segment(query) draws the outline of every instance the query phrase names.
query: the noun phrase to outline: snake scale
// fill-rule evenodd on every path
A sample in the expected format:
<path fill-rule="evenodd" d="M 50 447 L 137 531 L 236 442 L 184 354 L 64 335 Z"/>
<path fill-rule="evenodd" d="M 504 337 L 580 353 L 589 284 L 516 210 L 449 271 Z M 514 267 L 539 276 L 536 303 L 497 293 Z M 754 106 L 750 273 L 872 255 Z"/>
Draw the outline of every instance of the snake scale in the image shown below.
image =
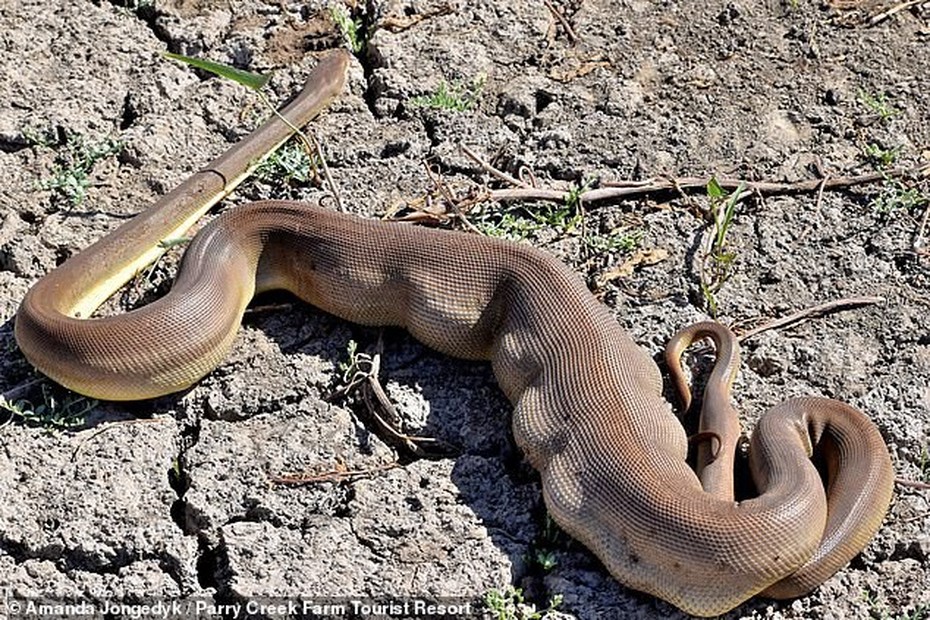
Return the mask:
<path fill-rule="evenodd" d="M 674 371 L 681 351 L 693 339 L 707 334 L 717 340 L 719 359 L 706 391 L 704 431 L 712 438 L 696 473 L 686 462 L 688 439 L 664 398 L 659 369 L 567 266 L 545 252 L 525 245 L 472 235 L 373 221 L 294 202 L 258 202 L 231 209 L 205 225 L 187 249 L 174 286 L 163 298 L 119 316 L 89 318 L 100 304 L 161 252 L 159 242 L 180 235 L 293 132 L 288 125 L 275 117 L 158 202 L 39 280 L 25 296 L 16 318 L 14 335 L 32 365 L 64 386 L 93 397 L 115 400 L 143 399 L 184 390 L 221 363 L 231 346 L 244 311 L 255 292 L 285 288 L 309 303 L 346 320 L 368 325 L 402 326 L 427 346 L 462 359 L 489 360 L 502 390 L 512 403 L 515 440 L 540 475 L 545 504 L 557 523 L 594 552 L 621 584 L 655 595 L 695 615 L 720 614 L 756 594 L 789 598 L 810 591 L 862 549 L 881 523 L 891 497 L 892 469 L 881 435 L 865 415 L 840 402 L 814 398 L 792 399 L 764 414 L 752 436 L 750 461 L 758 496 L 737 502 L 732 493 L 732 459 L 738 427 L 724 410 L 738 357 L 732 333 L 708 323 L 686 331 L 669 346 Z M 338 51 L 320 60 L 303 92 L 281 113 L 298 126 L 318 114 L 343 87 L 349 56 Z M 815 451 L 826 465 L 826 488 L 810 458 Z"/>

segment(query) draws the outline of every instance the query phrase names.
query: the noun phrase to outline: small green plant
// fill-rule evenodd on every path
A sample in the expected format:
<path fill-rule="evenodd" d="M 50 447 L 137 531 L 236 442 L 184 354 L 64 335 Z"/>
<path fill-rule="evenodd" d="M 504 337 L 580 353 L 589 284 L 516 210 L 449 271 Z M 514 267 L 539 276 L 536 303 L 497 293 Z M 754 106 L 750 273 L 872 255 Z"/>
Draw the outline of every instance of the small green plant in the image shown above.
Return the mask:
<path fill-rule="evenodd" d="M 713 229 L 702 255 L 700 275 L 702 294 L 708 306 L 709 315 L 717 317 L 718 307 L 716 295 L 731 275 L 736 258 L 736 254 L 728 249 L 727 236 L 735 217 L 736 206 L 740 199 L 745 187 L 742 183 L 729 195 L 725 192 L 716 179 L 712 178 L 707 186 L 707 193 L 710 203 L 710 211 L 713 216 Z"/>
<path fill-rule="evenodd" d="M 365 353 L 359 352 L 357 342 L 351 339 L 347 345 L 347 361 L 339 362 L 338 369 L 342 374 L 341 378 L 344 385 L 343 390 L 347 391 L 360 382 L 365 380 L 373 374 L 377 375 L 377 362 L 374 356 Z"/>
<path fill-rule="evenodd" d="M 489 236 L 507 238 L 513 240 L 523 240 L 529 238 L 545 226 L 534 219 L 530 218 L 519 212 L 508 210 L 498 215 L 483 211 L 474 222 L 479 231 Z"/>
<path fill-rule="evenodd" d="M 162 52 L 163 56 L 171 60 L 175 60 L 233 81 L 254 91 L 268 107 L 274 110 L 274 106 L 269 102 L 261 90 L 272 77 L 268 74 L 260 74 L 243 70 L 227 65 L 205 59 L 186 56 L 169 52 Z"/>
<path fill-rule="evenodd" d="M 880 620 L 930 620 L 930 606 L 925 604 L 919 605 L 908 611 L 896 612 L 889 611 L 888 604 L 881 595 L 870 588 L 866 587 L 861 592 L 861 598 L 868 605 L 870 617 Z"/>
<path fill-rule="evenodd" d="M 72 206 L 80 206 L 86 197 L 87 190 L 90 185 L 90 173 L 98 162 L 119 153 L 123 146 L 121 142 L 114 138 L 107 138 L 100 141 L 90 141 L 80 134 L 70 134 L 62 142 L 47 135 L 27 134 L 27 138 L 35 145 L 45 147 L 63 147 L 57 153 L 55 158 L 56 166 L 50 178 L 39 181 L 36 185 L 37 189 L 51 190 L 61 196 Z"/>
<path fill-rule="evenodd" d="M 414 107 L 462 112 L 472 108 L 483 90 L 486 80 L 485 76 L 477 76 L 467 87 L 460 84 L 450 85 L 444 80 L 440 81 L 439 86 L 432 94 L 413 98 L 410 103 Z"/>
<path fill-rule="evenodd" d="M 558 205 L 554 203 L 544 203 L 538 209 L 527 210 L 527 213 L 537 222 L 543 226 L 555 229 L 562 233 L 570 232 L 576 227 L 581 220 L 582 215 L 577 206 L 577 202 L 574 203 L 567 201 L 562 205 Z"/>
<path fill-rule="evenodd" d="M 526 602 L 521 589 L 508 585 L 503 591 L 492 589 L 485 594 L 484 604 L 491 617 L 497 620 L 544 620 L 562 604 L 563 597 L 557 594 L 551 598 L 547 608 L 538 611 L 535 605 Z"/>
<path fill-rule="evenodd" d="M 870 208 L 880 214 L 890 214 L 902 211 L 909 211 L 923 206 L 930 202 L 930 198 L 915 187 L 909 187 L 899 179 L 886 178 L 877 195 L 870 200 Z"/>
<path fill-rule="evenodd" d="M 295 182 L 301 184 L 309 183 L 314 179 L 317 168 L 305 150 L 299 144 L 287 143 L 266 158 L 256 169 L 255 174 L 256 178 L 267 181 L 283 178 L 285 183 Z"/>
<path fill-rule="evenodd" d="M 360 19 L 353 19 L 344 5 L 337 3 L 330 6 L 330 13 L 333 20 L 339 28 L 342 33 L 352 52 L 357 55 L 362 52 L 366 44 L 365 38 L 362 35 L 363 29 L 363 25 Z"/>
<path fill-rule="evenodd" d="M 555 551 L 548 549 L 543 549 L 537 548 L 533 555 L 534 562 L 545 572 L 549 572 L 557 566 L 557 555 Z"/>
<path fill-rule="evenodd" d="M 645 233 L 643 230 L 616 229 L 605 235 L 595 235 L 585 237 L 584 242 L 589 249 L 595 252 L 631 252 L 640 246 Z"/>
<path fill-rule="evenodd" d="M 579 211 L 581 207 L 581 198 L 583 193 L 588 190 L 591 184 L 591 181 L 587 181 L 581 185 L 572 184 L 568 191 L 565 201 L 566 206 L 575 211 Z"/>
<path fill-rule="evenodd" d="M 866 107 L 883 121 L 887 121 L 898 115 L 901 112 L 889 102 L 885 93 L 880 93 L 877 95 L 872 94 L 863 90 L 859 90 L 858 95 L 858 99 L 862 105 Z"/>
<path fill-rule="evenodd" d="M 551 203 L 545 203 L 533 208 L 521 207 L 498 214 L 498 213 L 484 211 L 475 221 L 475 227 L 488 236 L 503 237 L 515 240 L 524 240 L 545 229 L 553 229 L 561 235 L 572 231 L 580 221 L 582 215 L 577 209 L 577 203 L 567 201 L 563 204 Z"/>
<path fill-rule="evenodd" d="M 85 423 L 86 415 L 98 405 L 98 401 L 69 392 L 61 401 L 54 395 L 53 390 L 49 385 L 43 383 L 42 390 L 43 403 L 35 404 L 28 400 L 22 399 L 11 402 L 0 396 L 0 409 L 7 411 L 11 416 L 50 430 L 63 430 L 80 426 Z"/>
<path fill-rule="evenodd" d="M 916 607 L 911 611 L 903 613 L 898 616 L 897 620 L 930 620 L 930 605 L 924 604 Z"/>
<path fill-rule="evenodd" d="M 862 152 L 867 161 L 877 168 L 887 168 L 892 166 L 897 160 L 901 151 L 901 146 L 890 148 L 884 148 L 877 144 L 873 143 L 868 143 L 862 148 Z"/>
<path fill-rule="evenodd" d="M 540 529 L 531 549 L 528 559 L 535 564 L 544 572 L 548 572 L 554 569 L 558 563 L 558 549 L 565 545 L 565 534 L 552 518 L 550 514 L 546 513 Z"/>

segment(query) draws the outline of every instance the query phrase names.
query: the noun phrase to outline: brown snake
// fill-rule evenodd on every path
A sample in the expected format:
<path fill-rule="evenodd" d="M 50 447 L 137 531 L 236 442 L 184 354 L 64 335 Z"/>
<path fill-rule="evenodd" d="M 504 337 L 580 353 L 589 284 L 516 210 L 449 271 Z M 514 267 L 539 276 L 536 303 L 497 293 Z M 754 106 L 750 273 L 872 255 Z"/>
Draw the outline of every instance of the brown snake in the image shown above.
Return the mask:
<path fill-rule="evenodd" d="M 863 414 L 837 401 L 813 398 L 793 399 L 764 414 L 752 436 L 751 468 L 759 496 L 736 502 L 732 492 L 733 456 L 739 428 L 729 404 L 729 389 L 738 361 L 732 333 L 709 323 L 686 329 L 669 347 L 672 371 L 677 371 L 680 351 L 697 336 L 712 335 L 720 355 L 707 388 L 703 429 L 708 440 L 699 460 L 699 476 L 686 464 L 687 436 L 663 397 L 660 371 L 568 267 L 545 252 L 523 245 L 472 235 L 372 221 L 293 202 L 257 202 L 227 211 L 204 227 L 189 246 L 172 290 L 159 300 L 117 317 L 87 318 L 111 294 L 160 253 L 159 242 L 180 235 L 292 132 L 286 124 L 274 118 L 154 205 L 38 281 L 24 299 L 16 317 L 15 336 L 33 366 L 65 386 L 93 397 L 116 400 L 149 398 L 186 389 L 219 364 L 230 349 L 245 308 L 256 292 L 283 288 L 333 315 L 361 324 L 403 326 L 429 347 L 457 357 L 490 361 L 497 380 L 514 407 L 513 430 L 517 442 L 540 475 L 548 511 L 564 529 L 591 549 L 619 581 L 698 615 L 720 614 L 756 594 L 791 598 L 813 589 L 861 550 L 880 525 L 892 495 L 892 467 L 880 433 Z M 302 126 L 342 90 L 348 57 L 336 52 L 320 62 L 303 93 L 282 114 Z M 826 489 L 810 458 L 815 451 L 826 464 Z"/>

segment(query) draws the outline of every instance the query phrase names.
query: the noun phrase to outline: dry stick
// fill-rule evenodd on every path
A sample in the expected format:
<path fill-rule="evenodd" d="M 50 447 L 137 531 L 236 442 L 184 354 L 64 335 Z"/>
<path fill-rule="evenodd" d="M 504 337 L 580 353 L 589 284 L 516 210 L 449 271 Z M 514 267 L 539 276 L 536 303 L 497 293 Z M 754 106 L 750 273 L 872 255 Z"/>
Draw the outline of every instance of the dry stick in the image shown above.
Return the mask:
<path fill-rule="evenodd" d="M 870 26 L 874 26 L 883 21 L 902 11 L 927 2 L 927 0 L 907 0 L 875 15 L 869 20 L 868 25 Z"/>
<path fill-rule="evenodd" d="M 930 219 L 930 204 L 928 204 L 924 211 L 920 224 L 912 245 L 913 251 L 919 254 L 923 254 L 928 251 L 923 247 L 924 239 L 928 223 L 928 219 Z"/>
<path fill-rule="evenodd" d="M 906 176 L 930 177 L 930 163 L 924 163 L 910 168 L 896 168 L 881 172 L 850 176 L 833 177 L 790 183 L 758 182 L 732 178 L 716 178 L 722 189 L 733 190 L 742 186 L 745 190 L 768 194 L 808 193 L 814 191 L 822 192 Z M 644 182 L 632 183 L 627 181 L 602 183 L 601 187 L 583 192 L 581 196 L 587 204 L 603 201 L 639 196 L 665 191 L 705 190 L 710 177 L 682 177 L 680 178 L 654 179 Z M 514 186 L 509 189 L 489 190 L 487 199 L 503 202 L 510 201 L 533 200 L 564 202 L 569 195 L 569 191 L 530 187 L 485 162 L 472 151 L 463 145 L 462 151 L 493 176 Z"/>
<path fill-rule="evenodd" d="M 578 38 L 566 18 L 554 7 L 549 0 L 543 0 L 546 6 L 563 27 L 570 40 L 573 44 L 577 42 Z"/>
<path fill-rule="evenodd" d="M 815 211 L 820 211 L 822 205 L 822 201 L 825 189 L 825 185 L 829 177 L 825 175 L 821 181 L 818 188 L 817 195 L 815 203 Z"/>
<path fill-rule="evenodd" d="M 379 379 L 380 365 L 380 353 L 373 356 L 371 368 L 363 380 L 363 385 L 367 388 L 363 393 L 363 398 L 369 412 L 382 431 L 390 438 L 389 443 L 394 442 L 416 456 L 423 458 L 433 455 L 448 455 L 452 449 L 441 440 L 430 437 L 410 435 L 401 431 L 399 427 L 401 417 L 383 388 Z"/>
<path fill-rule="evenodd" d="M 503 181 L 515 187 L 527 189 L 532 189 L 534 187 L 498 169 L 485 161 L 472 150 L 464 144 L 460 144 L 460 148 L 462 152 L 476 163 L 487 172 L 499 180 Z"/>
<path fill-rule="evenodd" d="M 453 196 L 451 191 L 441 178 L 434 175 L 430 165 L 424 161 L 424 165 L 427 175 L 436 188 L 447 202 L 455 217 L 464 224 L 469 231 L 480 235 L 481 233 L 467 218 L 460 208 L 460 201 Z"/>
<path fill-rule="evenodd" d="M 840 299 L 804 309 L 787 316 L 770 321 L 758 327 L 749 330 L 738 336 L 737 341 L 742 342 L 762 332 L 791 325 L 806 320 L 823 316 L 836 311 L 880 303 L 884 301 L 883 297 L 865 296 Z"/>
<path fill-rule="evenodd" d="M 930 490 L 930 483 L 909 480 L 901 478 L 895 478 L 895 483 L 902 486 L 913 488 L 921 490 Z"/>
<path fill-rule="evenodd" d="M 270 480 L 275 484 L 302 485 L 327 482 L 338 482 L 351 480 L 379 473 L 400 467 L 400 463 L 396 462 L 392 462 L 373 467 L 356 470 L 341 470 L 337 469 L 324 472 L 318 474 L 298 473 L 292 474 L 288 473 L 272 476 Z"/>
<path fill-rule="evenodd" d="M 313 132 L 309 132 L 308 134 L 314 148 L 319 157 L 324 178 L 336 203 L 336 207 L 339 212 L 343 212 L 343 206 L 340 194 L 334 179 L 330 173 L 325 157 L 320 144 Z"/>
<path fill-rule="evenodd" d="M 12 405 L 17 400 L 29 390 L 30 388 L 43 382 L 43 379 L 34 379 L 18 385 L 0 394 L 0 401 L 4 401 Z"/>
<path fill-rule="evenodd" d="M 742 184 L 745 189 L 771 194 L 788 193 L 806 193 L 817 190 L 822 186 L 823 191 L 843 188 L 911 175 L 916 176 L 930 176 L 930 161 L 912 167 L 891 169 L 884 171 L 851 176 L 831 177 L 791 183 L 765 182 L 750 181 L 734 178 L 715 178 L 721 188 L 729 190 L 738 189 Z M 704 189 L 710 177 L 682 177 L 675 179 L 664 179 L 654 180 L 648 185 L 640 186 L 641 191 L 651 192 L 672 189 Z M 605 181 L 602 189 L 623 189 L 629 191 L 629 186 Z M 605 199 L 611 192 L 605 192 Z M 596 199 L 588 196 L 586 200 Z"/>

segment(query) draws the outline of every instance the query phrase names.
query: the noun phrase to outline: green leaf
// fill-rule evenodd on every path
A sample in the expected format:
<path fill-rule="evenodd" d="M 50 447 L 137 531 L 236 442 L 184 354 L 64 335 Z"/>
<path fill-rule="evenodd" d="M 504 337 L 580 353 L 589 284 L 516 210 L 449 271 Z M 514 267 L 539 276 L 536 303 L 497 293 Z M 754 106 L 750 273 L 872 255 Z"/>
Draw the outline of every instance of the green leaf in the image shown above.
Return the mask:
<path fill-rule="evenodd" d="M 260 74 L 241 70 L 231 66 L 204 59 L 190 57 L 178 54 L 167 52 L 162 52 L 163 56 L 170 59 L 179 61 L 234 81 L 253 90 L 258 91 L 270 80 L 271 74 Z"/>
<path fill-rule="evenodd" d="M 706 189 L 708 197 L 713 199 L 717 199 L 722 198 L 725 194 L 724 190 L 720 185 L 716 178 L 717 177 L 712 177 L 708 183 Z"/>

